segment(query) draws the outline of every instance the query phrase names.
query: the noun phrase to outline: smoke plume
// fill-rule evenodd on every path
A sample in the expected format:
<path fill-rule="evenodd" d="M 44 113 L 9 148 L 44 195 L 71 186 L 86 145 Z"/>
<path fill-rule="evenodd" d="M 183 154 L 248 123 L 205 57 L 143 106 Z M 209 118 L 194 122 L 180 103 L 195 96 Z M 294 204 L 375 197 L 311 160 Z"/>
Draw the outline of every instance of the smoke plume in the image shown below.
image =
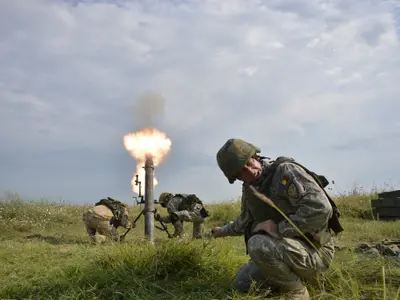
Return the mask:
<path fill-rule="evenodd" d="M 156 92 L 150 92 L 150 91 L 140 95 L 138 99 L 133 106 L 133 114 L 135 127 L 142 128 L 157 127 L 157 123 L 161 120 L 164 114 L 166 99 L 160 94 Z"/>

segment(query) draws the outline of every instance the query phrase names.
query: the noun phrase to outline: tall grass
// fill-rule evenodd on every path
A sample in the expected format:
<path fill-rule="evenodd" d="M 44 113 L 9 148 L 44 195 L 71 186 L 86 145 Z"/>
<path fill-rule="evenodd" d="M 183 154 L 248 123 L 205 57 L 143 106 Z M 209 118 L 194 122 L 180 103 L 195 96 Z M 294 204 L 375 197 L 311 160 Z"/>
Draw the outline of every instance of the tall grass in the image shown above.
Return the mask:
<path fill-rule="evenodd" d="M 26 202 L 15 196 L 0 199 L 0 228 L 0 299 L 261 299 L 256 289 L 245 295 L 232 290 L 231 282 L 240 266 L 248 262 L 242 237 L 191 241 L 190 237 L 176 240 L 167 239 L 163 232 L 156 230 L 156 245 L 150 245 L 143 240 L 143 218 L 139 219 L 138 226 L 128 234 L 126 243 L 121 244 L 108 241 L 105 245 L 99 246 L 90 243 L 84 230 L 81 215 L 85 207 L 43 201 L 35 202 Z M 334 263 L 327 273 L 325 289 L 309 289 L 314 299 L 399 299 L 400 273 L 400 261 L 393 258 L 372 256 L 354 252 L 354 246 L 361 242 L 378 242 L 385 238 L 400 239 L 400 221 L 383 222 L 370 219 L 371 209 L 368 201 L 375 195 L 350 195 L 337 197 L 337 203 L 342 213 L 345 230 L 335 241 L 344 249 L 337 252 Z M 208 206 L 211 215 L 206 224 L 207 230 L 216 225 L 221 225 L 235 219 L 240 212 L 240 202 L 234 202 Z M 139 214 L 139 207 L 129 208 L 132 216 Z M 185 230 L 191 232 L 191 224 L 185 224 Z"/>

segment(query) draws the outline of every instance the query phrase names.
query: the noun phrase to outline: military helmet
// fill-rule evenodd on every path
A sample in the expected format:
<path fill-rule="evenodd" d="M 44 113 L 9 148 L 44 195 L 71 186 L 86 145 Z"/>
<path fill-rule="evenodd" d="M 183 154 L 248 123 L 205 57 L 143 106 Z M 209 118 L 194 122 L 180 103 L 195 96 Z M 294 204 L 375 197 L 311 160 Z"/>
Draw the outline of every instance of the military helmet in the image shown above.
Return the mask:
<path fill-rule="evenodd" d="M 249 159 L 256 154 L 260 152 L 260 149 L 252 144 L 244 141 L 240 139 L 234 139 L 232 138 L 227 140 L 223 146 L 218 151 L 216 156 L 219 167 L 222 171 L 228 180 L 230 184 L 233 184 L 236 179 L 237 174 L 241 171 Z"/>
<path fill-rule="evenodd" d="M 167 202 L 169 197 L 172 194 L 168 192 L 164 192 L 160 194 L 159 199 L 159 203 L 161 204 Z"/>

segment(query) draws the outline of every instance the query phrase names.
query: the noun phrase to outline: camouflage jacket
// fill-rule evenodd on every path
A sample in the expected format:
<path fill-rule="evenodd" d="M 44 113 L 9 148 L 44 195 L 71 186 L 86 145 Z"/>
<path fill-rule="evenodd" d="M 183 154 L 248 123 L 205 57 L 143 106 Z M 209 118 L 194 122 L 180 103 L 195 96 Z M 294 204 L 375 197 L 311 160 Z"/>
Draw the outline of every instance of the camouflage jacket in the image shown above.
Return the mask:
<path fill-rule="evenodd" d="M 274 173 L 269 172 L 270 164 L 265 163 L 262 176 L 255 182 L 250 183 L 253 186 L 260 192 L 270 198 L 291 220 L 304 234 L 308 233 L 312 235 L 323 232 L 328 232 L 328 238 L 325 234 L 323 244 L 330 243 L 330 234 L 327 228 L 328 222 L 333 213 L 332 207 L 324 191 L 313 178 L 303 168 L 292 162 L 283 162 L 277 166 Z M 280 213 L 254 195 L 249 188 L 249 183 L 244 183 L 243 184 L 241 202 L 241 212 L 237 219 L 232 222 L 225 225 L 221 228 L 223 232 L 231 236 L 235 236 L 242 235 L 250 231 L 258 224 L 269 219 L 273 220 L 277 223 L 279 232 L 282 237 L 299 237 L 300 235 Z M 329 245 L 332 249 L 334 245 Z"/>

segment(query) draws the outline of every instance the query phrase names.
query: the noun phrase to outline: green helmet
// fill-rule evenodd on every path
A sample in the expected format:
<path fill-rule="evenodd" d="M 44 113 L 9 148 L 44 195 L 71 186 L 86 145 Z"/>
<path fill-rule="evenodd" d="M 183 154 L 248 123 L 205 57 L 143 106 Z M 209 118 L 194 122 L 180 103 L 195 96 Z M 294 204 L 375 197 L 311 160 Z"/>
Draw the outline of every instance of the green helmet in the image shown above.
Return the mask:
<path fill-rule="evenodd" d="M 237 174 L 241 171 L 247 162 L 249 158 L 260 152 L 259 148 L 251 144 L 240 139 L 229 139 L 219 150 L 216 156 L 219 167 L 222 171 L 228 180 L 230 184 L 233 184 L 236 179 Z"/>
<path fill-rule="evenodd" d="M 159 199 L 159 203 L 162 204 L 168 202 L 169 198 L 172 194 L 167 192 L 164 192 L 160 194 Z"/>

